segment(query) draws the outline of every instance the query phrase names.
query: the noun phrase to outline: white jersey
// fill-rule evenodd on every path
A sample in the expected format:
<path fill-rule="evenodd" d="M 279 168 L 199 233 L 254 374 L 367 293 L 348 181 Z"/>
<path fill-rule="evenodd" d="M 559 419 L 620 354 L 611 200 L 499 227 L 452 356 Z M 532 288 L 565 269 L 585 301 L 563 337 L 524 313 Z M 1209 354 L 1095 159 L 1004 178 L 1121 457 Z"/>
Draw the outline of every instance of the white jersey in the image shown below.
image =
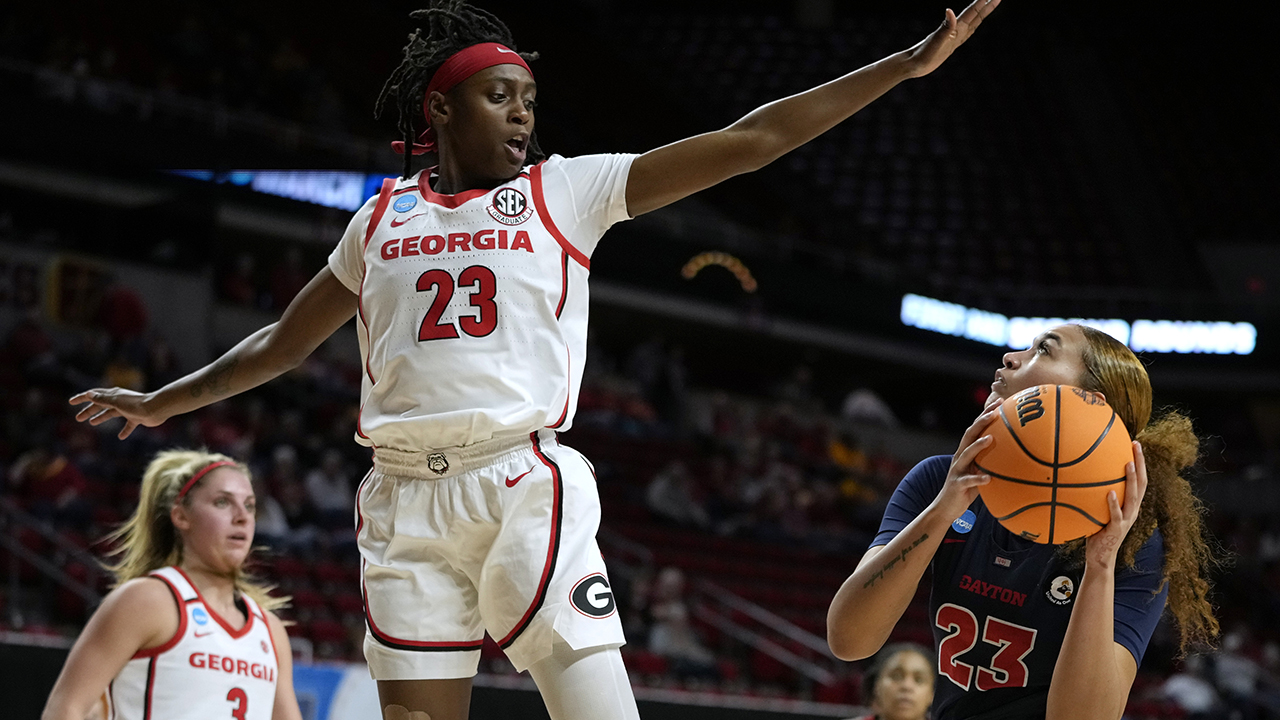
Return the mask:
<path fill-rule="evenodd" d="M 177 632 L 165 645 L 136 653 L 111 683 L 108 690 L 110 720 L 205 720 L 209 718 L 234 718 L 238 720 L 270 720 L 274 708 L 278 667 L 276 651 L 265 613 L 251 598 L 244 596 L 248 619 L 241 629 L 234 629 L 211 609 L 184 573 L 176 567 L 165 567 L 149 574 L 167 583 L 179 606 L 180 620 Z"/>
<path fill-rule="evenodd" d="M 543 428 L 564 430 L 571 426 L 585 360 L 590 257 L 599 239 L 612 224 L 627 218 L 624 188 L 634 155 L 594 155 L 568 159 L 555 155 L 493 190 L 479 189 L 443 196 L 431 189 L 425 172 L 407 180 L 392 180 L 356 214 L 328 262 L 337 279 L 359 296 L 358 331 L 364 371 L 357 443 L 409 451 L 462 446 L 495 438 L 522 436 Z"/>

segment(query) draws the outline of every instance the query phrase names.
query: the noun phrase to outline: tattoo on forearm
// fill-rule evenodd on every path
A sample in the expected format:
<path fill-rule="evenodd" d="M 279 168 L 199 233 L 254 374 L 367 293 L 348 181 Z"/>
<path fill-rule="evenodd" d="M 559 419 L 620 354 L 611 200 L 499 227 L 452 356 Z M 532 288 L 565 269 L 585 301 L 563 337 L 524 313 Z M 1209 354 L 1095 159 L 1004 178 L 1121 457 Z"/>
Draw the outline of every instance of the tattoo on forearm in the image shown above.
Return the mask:
<path fill-rule="evenodd" d="M 878 579 L 882 579 L 887 571 L 891 570 L 895 565 L 901 561 L 905 562 L 907 555 L 921 543 L 929 537 L 926 532 L 916 539 L 909 545 L 903 548 L 900 553 L 895 555 L 874 574 L 868 581 L 864 583 L 864 589 L 873 586 Z"/>
<path fill-rule="evenodd" d="M 195 398 L 201 397 L 205 390 L 216 396 L 228 394 L 230 390 L 230 379 L 238 363 L 238 357 L 231 355 L 218 360 L 211 366 L 206 374 L 205 378 L 193 384 L 190 390 L 191 396 Z"/>

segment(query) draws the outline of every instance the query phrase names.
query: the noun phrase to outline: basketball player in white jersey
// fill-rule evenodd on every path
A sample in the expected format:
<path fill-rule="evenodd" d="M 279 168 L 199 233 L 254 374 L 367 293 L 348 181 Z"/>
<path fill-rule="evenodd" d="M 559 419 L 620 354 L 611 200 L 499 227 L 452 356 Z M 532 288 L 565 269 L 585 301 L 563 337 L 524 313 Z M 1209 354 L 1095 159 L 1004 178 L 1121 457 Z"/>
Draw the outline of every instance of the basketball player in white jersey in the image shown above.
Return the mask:
<path fill-rule="evenodd" d="M 96 424 L 123 416 L 121 436 L 255 386 L 291 369 L 355 313 L 364 371 L 357 441 L 374 449 L 374 466 L 357 493 L 357 524 L 367 611 L 366 654 L 387 718 L 464 719 L 485 631 L 498 641 L 517 668 L 531 671 L 553 718 L 634 718 L 637 712 L 618 649 L 624 640 L 603 562 L 595 543 L 600 508 L 590 463 L 554 438 L 572 423 L 584 361 L 588 301 L 586 281 L 595 244 L 611 224 L 654 210 L 732 177 L 762 167 L 834 126 L 902 81 L 932 72 L 969 36 L 1000 0 L 979 0 L 915 46 L 821 86 L 762 107 L 730 126 L 640 154 L 542 158 L 534 136 L 535 78 L 502 21 L 459 0 L 439 0 L 414 16 L 428 28 L 413 34 L 378 103 L 394 101 L 400 113 L 405 172 L 359 210 L 327 263 L 276 322 L 252 335 L 211 365 L 152 393 L 103 388 L 76 395 L 71 403 L 87 403 L 76 418 Z M 410 155 L 433 155 L 435 166 L 413 175 Z"/>
<path fill-rule="evenodd" d="M 255 501 L 246 467 L 224 456 L 202 452 L 171 450 L 158 454 L 144 473 L 137 511 L 114 536 L 121 541 L 121 561 L 112 567 L 118 583 L 94 614 L 76 642 L 46 704 L 42 720 L 83 720 L 87 717 L 127 720 L 302 720 L 292 684 L 292 655 L 283 624 L 270 610 L 284 603 L 240 574 L 253 542 Z"/>

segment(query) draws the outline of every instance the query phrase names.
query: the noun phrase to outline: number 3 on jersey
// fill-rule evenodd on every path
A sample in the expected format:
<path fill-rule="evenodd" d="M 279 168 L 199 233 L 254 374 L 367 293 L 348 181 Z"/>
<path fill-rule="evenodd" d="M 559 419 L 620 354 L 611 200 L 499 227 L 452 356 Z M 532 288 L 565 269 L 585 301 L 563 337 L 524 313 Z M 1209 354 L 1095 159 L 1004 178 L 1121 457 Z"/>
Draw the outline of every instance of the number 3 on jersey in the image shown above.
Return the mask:
<path fill-rule="evenodd" d="M 497 307 L 494 299 L 496 292 L 496 278 L 492 270 L 484 266 L 474 265 L 463 270 L 458 277 L 458 285 L 473 288 L 470 294 L 470 305 L 478 311 L 478 316 L 462 315 L 457 321 L 463 332 L 473 337 L 484 337 L 493 332 L 497 324 Z M 436 294 L 419 329 L 418 341 L 459 338 L 457 330 L 452 322 L 441 322 L 440 318 L 454 294 L 454 279 L 449 272 L 439 269 L 423 272 L 416 282 L 416 291 L 427 292 L 434 290 Z"/>
<path fill-rule="evenodd" d="M 247 711 L 247 696 L 244 690 L 238 687 L 233 687 L 228 693 L 226 698 L 228 702 L 235 702 L 236 706 L 231 711 L 231 716 L 237 720 L 245 720 Z"/>
<path fill-rule="evenodd" d="M 1023 660 L 1034 647 L 1037 630 L 1021 626 L 988 616 L 982 634 L 983 641 L 999 648 L 991 659 L 991 668 L 977 667 L 976 689 L 980 691 L 987 691 L 999 688 L 1026 687 L 1028 680 L 1028 669 Z M 937 627 L 950 633 L 939 644 L 939 672 L 967 692 L 974 675 L 975 667 L 956 659 L 975 647 L 978 635 L 978 624 L 976 616 L 964 607 L 948 603 L 939 607 L 935 622 Z"/>

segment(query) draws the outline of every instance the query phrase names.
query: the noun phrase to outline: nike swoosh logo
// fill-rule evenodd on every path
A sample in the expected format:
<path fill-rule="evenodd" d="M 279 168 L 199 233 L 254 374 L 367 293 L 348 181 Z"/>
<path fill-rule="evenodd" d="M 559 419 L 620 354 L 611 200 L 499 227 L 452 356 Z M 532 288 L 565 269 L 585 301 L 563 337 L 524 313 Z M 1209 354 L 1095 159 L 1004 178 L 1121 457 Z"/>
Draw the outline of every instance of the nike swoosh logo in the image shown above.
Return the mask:
<path fill-rule="evenodd" d="M 213 634 L 213 630 L 208 632 L 202 633 L 197 632 L 193 633 L 194 637 L 199 638 L 208 636 Z"/>
<path fill-rule="evenodd" d="M 392 228 L 398 227 L 416 218 L 426 214 L 427 213 L 419 213 L 402 220 L 394 219 L 389 223 Z"/>
<path fill-rule="evenodd" d="M 513 487 L 523 478 L 533 471 L 534 468 L 531 469 L 513 479 L 508 477 L 505 481 L 507 487 L 509 488 Z"/>
<path fill-rule="evenodd" d="M 494 49 L 501 53 L 518 54 L 518 53 L 508 49 L 500 47 Z"/>
<path fill-rule="evenodd" d="M 965 539 L 945 538 L 944 537 L 943 544 L 959 543 L 963 543 L 967 541 Z"/>

